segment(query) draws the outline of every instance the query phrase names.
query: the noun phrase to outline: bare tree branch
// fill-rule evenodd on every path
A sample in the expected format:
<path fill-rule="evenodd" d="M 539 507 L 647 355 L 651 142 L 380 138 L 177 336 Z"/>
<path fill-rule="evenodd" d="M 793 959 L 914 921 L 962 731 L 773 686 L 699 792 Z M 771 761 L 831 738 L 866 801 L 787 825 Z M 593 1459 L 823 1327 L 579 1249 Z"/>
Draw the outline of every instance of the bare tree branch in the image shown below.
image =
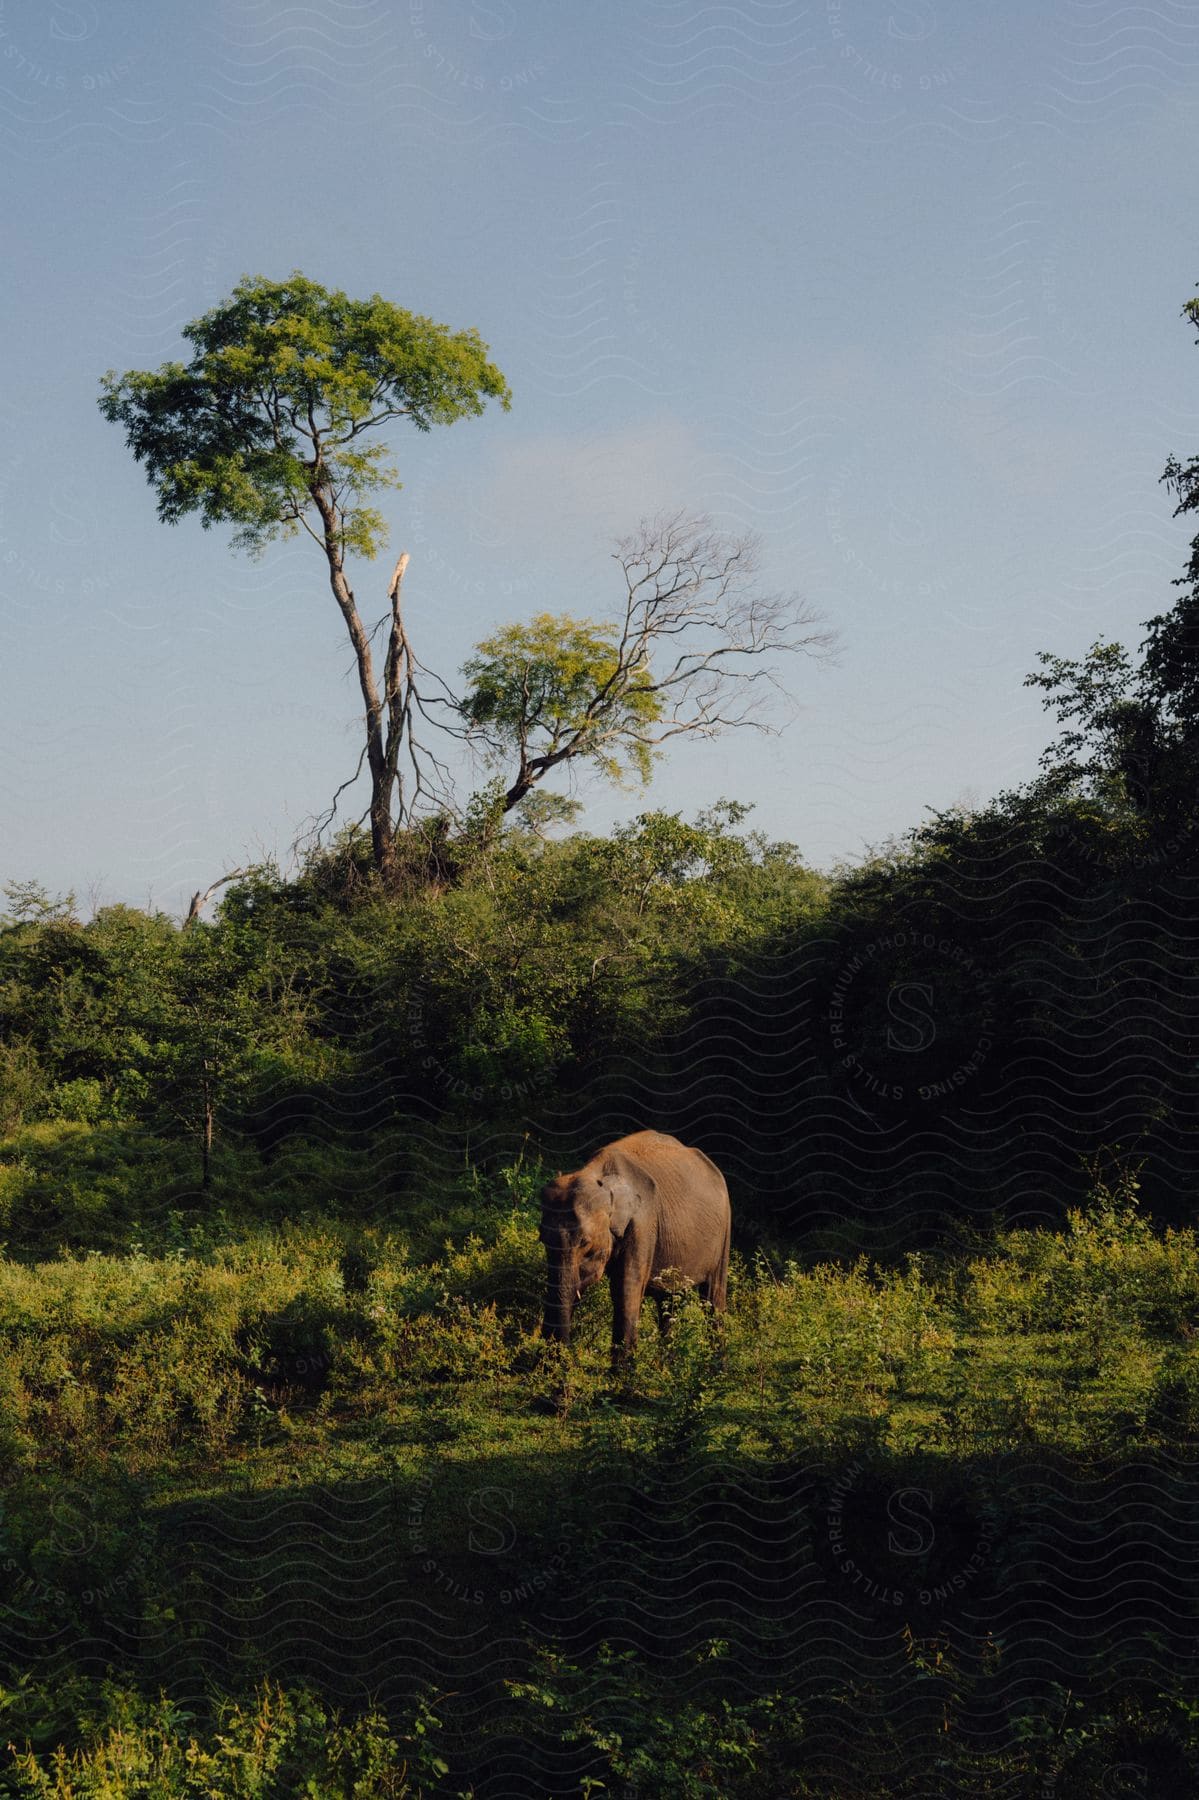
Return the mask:
<path fill-rule="evenodd" d="M 329 806 L 324 813 L 313 819 L 307 831 L 303 829 L 291 847 L 293 855 L 318 844 L 323 836 L 331 827 L 336 816 L 340 797 L 345 791 L 354 785 L 361 773 L 367 754 L 367 748 L 364 743 L 354 773 L 336 789 Z M 368 815 L 365 811 L 359 819 L 358 824 Z"/>
<path fill-rule="evenodd" d="M 204 907 L 215 892 L 232 881 L 248 873 L 246 868 L 238 868 L 224 875 L 214 882 L 205 890 L 196 892 L 193 896 L 182 929 L 188 929 L 198 918 Z"/>
<path fill-rule="evenodd" d="M 477 719 L 470 733 L 497 762 L 515 753 L 516 767 L 503 803 L 508 811 L 553 769 L 583 757 L 612 772 L 612 765 L 635 746 L 648 754 L 683 734 L 707 739 L 743 727 L 774 733 L 780 728 L 767 717 L 767 701 L 787 695 L 775 660 L 795 653 L 826 660 L 836 649 L 836 636 L 817 613 L 794 595 L 764 593 L 757 587 L 758 539 L 719 532 L 706 517 L 680 512 L 647 520 L 615 547 L 614 558 L 621 570 L 625 598 L 613 632 L 614 653 L 584 704 L 557 705 L 553 694 L 535 694 L 527 667 L 521 688 L 511 684 L 502 716 Z"/>

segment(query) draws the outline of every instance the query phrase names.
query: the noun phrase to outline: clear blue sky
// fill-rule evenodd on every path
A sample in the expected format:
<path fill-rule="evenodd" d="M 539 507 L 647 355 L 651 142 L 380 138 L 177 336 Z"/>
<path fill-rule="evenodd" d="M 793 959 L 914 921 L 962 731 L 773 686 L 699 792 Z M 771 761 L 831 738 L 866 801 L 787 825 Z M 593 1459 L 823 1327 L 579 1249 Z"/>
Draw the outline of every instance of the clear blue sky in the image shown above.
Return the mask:
<path fill-rule="evenodd" d="M 824 610 L 845 639 L 837 668 L 795 667 L 798 716 L 784 735 L 679 751 L 656 777 L 649 803 L 692 811 L 723 794 L 757 803 L 756 821 L 826 867 L 960 799 L 981 799 L 1032 774 L 1048 723 L 1022 679 L 1042 647 L 1077 655 L 1100 634 L 1138 641 L 1140 621 L 1168 605 L 1189 535 L 1157 481 L 1167 454 L 1199 449 L 1199 359 L 1178 311 L 1199 281 L 1194 149 L 1199 121 L 1199 12 L 1169 0 L 968 7 L 930 0 L 737 0 L 736 4 L 506 0 L 244 0 L 195 8 L 2 0 L 0 46 L 7 320 L 0 412 L 0 877 L 173 910 L 231 865 L 286 848 L 357 760 L 356 712 L 348 649 L 313 546 L 296 542 L 253 565 L 195 522 L 161 527 L 145 480 L 95 406 L 99 375 L 179 355 L 179 326 L 221 299 L 243 272 L 309 276 L 480 330 L 513 385 L 514 409 L 428 437 L 396 434 L 405 490 L 390 503 L 393 551 L 408 548 L 411 627 L 426 661 L 452 672 L 489 627 L 543 608 L 601 612 L 612 597 L 609 539 L 663 504 L 709 510 L 723 526 L 761 531 L 768 577 Z M 589 788 L 586 821 L 602 828 L 645 802 Z M 390 562 L 355 572 L 363 613 L 381 613 Z"/>

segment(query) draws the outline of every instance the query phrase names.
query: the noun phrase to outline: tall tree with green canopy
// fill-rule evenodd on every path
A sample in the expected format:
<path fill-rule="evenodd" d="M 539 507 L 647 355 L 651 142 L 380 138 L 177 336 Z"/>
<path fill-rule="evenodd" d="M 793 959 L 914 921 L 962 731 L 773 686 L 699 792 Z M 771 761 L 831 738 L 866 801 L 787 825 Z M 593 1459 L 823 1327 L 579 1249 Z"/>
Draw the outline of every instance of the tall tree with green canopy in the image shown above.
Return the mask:
<path fill-rule="evenodd" d="M 476 331 L 451 329 L 375 295 L 359 302 L 295 273 L 283 282 L 244 276 L 229 299 L 182 329 L 193 350 L 190 362 L 104 376 L 100 407 L 106 418 L 124 427 L 127 443 L 157 492 L 159 517 L 170 524 L 197 512 L 205 529 L 221 522 L 235 526 L 234 543 L 257 554 L 273 539 L 306 531 L 324 552 L 331 588 L 353 646 L 364 709 L 364 743 L 354 780 L 366 762 L 370 783 L 369 817 L 375 867 L 386 875 L 392 864 L 396 830 L 411 819 L 422 798 L 436 800 L 443 766 L 418 740 L 418 722 L 449 695 L 421 691 L 422 672 L 405 629 L 400 596 L 407 557 L 400 557 L 389 590 L 389 628 L 380 687 L 370 643 L 345 567 L 349 553 L 374 558 L 386 542 L 386 524 L 369 497 L 401 483 L 379 432 L 401 418 L 422 432 L 483 412 L 488 398 L 510 406 L 508 384 Z"/>

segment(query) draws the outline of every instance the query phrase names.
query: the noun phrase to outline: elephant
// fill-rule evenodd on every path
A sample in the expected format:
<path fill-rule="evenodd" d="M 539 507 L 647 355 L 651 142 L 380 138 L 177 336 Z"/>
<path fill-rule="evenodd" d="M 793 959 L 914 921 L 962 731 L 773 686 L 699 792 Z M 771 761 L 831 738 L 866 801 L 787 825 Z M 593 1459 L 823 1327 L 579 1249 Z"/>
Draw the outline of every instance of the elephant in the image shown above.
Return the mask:
<path fill-rule="evenodd" d="M 605 1145 L 578 1171 L 557 1176 L 543 1186 L 540 1237 L 547 1250 L 548 1278 L 543 1335 L 567 1344 L 574 1308 L 581 1295 L 607 1273 L 612 1295 L 613 1356 L 617 1359 L 634 1348 L 645 1292 L 653 1290 L 660 1316 L 673 1284 L 666 1271 L 694 1283 L 716 1312 L 725 1311 L 732 1214 L 725 1180 L 716 1165 L 701 1151 L 663 1133 L 644 1129 Z"/>

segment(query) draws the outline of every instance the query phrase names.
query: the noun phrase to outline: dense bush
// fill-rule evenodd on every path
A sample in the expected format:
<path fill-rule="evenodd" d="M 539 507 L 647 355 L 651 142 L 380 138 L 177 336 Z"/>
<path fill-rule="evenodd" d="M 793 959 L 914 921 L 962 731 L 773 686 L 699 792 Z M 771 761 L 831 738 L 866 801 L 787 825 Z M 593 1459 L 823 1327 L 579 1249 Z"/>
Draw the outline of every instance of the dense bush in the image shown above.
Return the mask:
<path fill-rule="evenodd" d="M 313 1692 L 266 1683 L 245 1699 L 217 1695 L 202 1711 L 114 1684 L 74 1682 L 54 1693 L 27 1683 L 0 1694 L 9 1752 L 0 1765 L 0 1791 L 16 1800 L 295 1800 L 415 1800 L 453 1793 L 464 1800 L 548 1774 L 547 1793 L 652 1793 L 668 1800 L 870 1800 L 918 1800 L 929 1794 L 1088 1796 L 1138 1791 L 1184 1800 L 1199 1777 L 1199 1712 L 1178 1691 L 1105 1700 L 1052 1686 L 1040 1704 L 1016 1703 L 1008 1744 L 962 1727 L 992 1712 L 1003 1689 L 994 1655 L 968 1663 L 944 1644 L 909 1637 L 886 1673 L 887 1686 L 825 1681 L 806 1705 L 774 1686 L 750 1700 L 713 1689 L 728 1674 L 728 1644 L 712 1639 L 676 1684 L 664 1682 L 641 1656 L 605 1645 L 582 1663 L 547 1648 L 507 1683 L 501 1730 L 482 1738 L 455 1709 L 456 1696 L 417 1696 L 397 1721 L 376 1709 L 344 1717 Z M 74 1715 L 73 1746 L 40 1747 L 62 1717 Z M 837 1736 L 837 1718 L 862 1721 L 853 1739 Z"/>
<path fill-rule="evenodd" d="M 419 1710 L 402 1745 L 393 1735 L 385 1718 L 374 1712 L 345 1724 L 313 1694 L 266 1685 L 247 1701 L 220 1700 L 210 1721 L 200 1724 L 193 1713 L 164 1697 L 154 1702 L 106 1682 L 94 1696 L 83 1690 L 75 1696 L 83 1714 L 82 1745 L 70 1752 L 60 1749 L 44 1754 L 10 1745 L 9 1767 L 0 1773 L 0 1791 L 22 1800 L 183 1800 L 217 1795 L 242 1800 L 294 1800 L 302 1794 L 318 1800 L 393 1800 L 426 1794 L 445 1768 L 428 1741 L 438 1722 L 425 1707 Z M 29 1696 L 5 1695 L 10 1715 Z"/>

